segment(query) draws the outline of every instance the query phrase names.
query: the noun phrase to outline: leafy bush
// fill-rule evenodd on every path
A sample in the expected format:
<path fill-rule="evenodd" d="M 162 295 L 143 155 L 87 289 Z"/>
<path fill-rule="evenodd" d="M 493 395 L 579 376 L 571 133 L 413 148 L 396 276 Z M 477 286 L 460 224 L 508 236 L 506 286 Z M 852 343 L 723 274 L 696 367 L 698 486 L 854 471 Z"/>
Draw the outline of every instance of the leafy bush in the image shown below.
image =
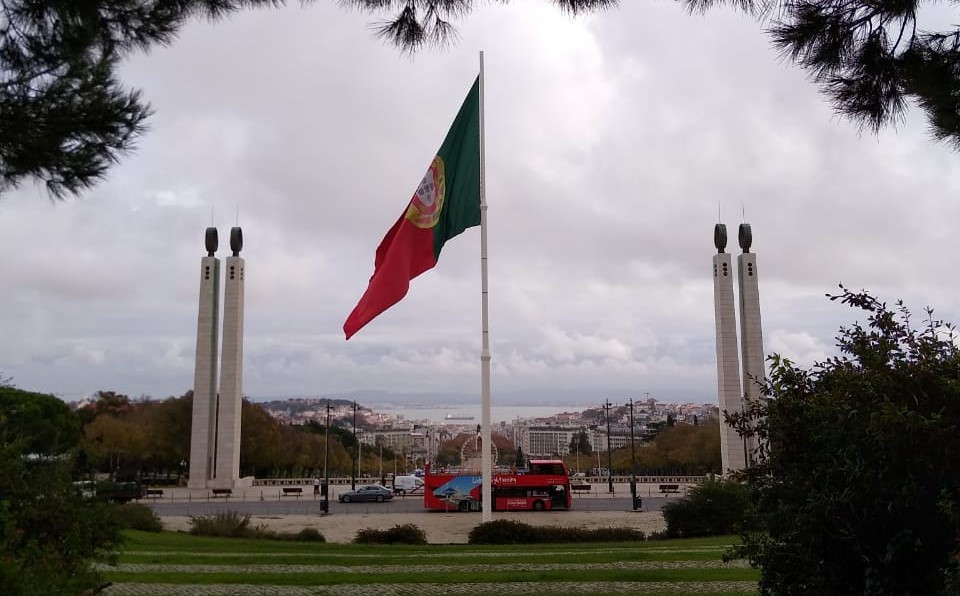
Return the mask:
<path fill-rule="evenodd" d="M 250 514 L 244 515 L 233 511 L 229 511 L 209 516 L 198 516 L 190 518 L 191 527 L 190 533 L 194 535 L 272 540 L 283 540 L 309 542 L 326 542 L 325 538 L 316 528 L 304 528 L 298 532 L 275 532 L 262 523 L 250 528 Z"/>
<path fill-rule="evenodd" d="M 101 572 L 90 563 L 113 561 L 112 554 L 122 542 L 121 528 L 105 504 L 85 501 L 70 483 L 69 460 L 27 462 L 16 449 L 3 446 L 0 450 L 0 585 L 4 596 L 43 596 L 65 594 L 78 594 L 95 589 L 103 583 Z"/>
<path fill-rule="evenodd" d="M 0 388 L 0 592 L 5 596 L 46 596 L 93 593 L 103 585 L 103 573 L 92 563 L 109 563 L 116 560 L 115 554 L 123 539 L 121 529 L 106 504 L 86 501 L 72 483 L 73 450 L 79 437 L 79 419 L 57 397 Z"/>
<path fill-rule="evenodd" d="M 250 514 L 243 514 L 233 511 L 227 511 L 208 516 L 190 516 L 190 534 L 204 536 L 229 537 L 253 537 L 255 531 L 249 527 Z"/>
<path fill-rule="evenodd" d="M 683 499 L 672 501 L 665 505 L 662 510 L 667 527 L 665 534 L 666 538 L 684 538 L 731 534 L 744 529 L 749 507 L 749 492 L 745 485 L 732 481 L 708 480 L 691 489 Z"/>
<path fill-rule="evenodd" d="M 280 539 L 305 542 L 326 542 L 325 538 L 316 528 L 304 528 L 296 533 L 284 533 L 279 535 Z"/>
<path fill-rule="evenodd" d="M 400 544 L 423 545 L 427 544 L 425 532 L 414 524 L 404 524 L 402 525 L 397 525 L 392 528 L 384 530 L 380 530 L 367 528 L 358 531 L 353 541 L 355 544 Z"/>
<path fill-rule="evenodd" d="M 140 503 L 128 503 L 126 504 L 112 506 L 113 517 L 123 528 L 128 529 L 147 531 L 154 532 L 159 532 L 163 530 L 163 525 L 160 519 L 150 506 Z"/>
<path fill-rule="evenodd" d="M 535 535 L 536 529 L 528 524 L 511 520 L 493 520 L 495 521 L 481 523 L 474 527 L 468 535 L 468 544 L 528 544 L 536 542 Z"/>
<path fill-rule="evenodd" d="M 892 308 L 866 293 L 844 292 L 830 298 L 862 310 L 868 321 L 842 328 L 837 338 L 838 355 L 804 369 L 777 355 L 770 358 L 770 379 L 764 386 L 764 398 L 742 414 L 727 416 L 740 432 L 754 431 L 761 449 L 756 464 L 744 471 L 762 531 L 744 532 L 742 546 L 734 552 L 760 568 L 759 593 L 775 596 L 916 595 L 958 596 L 960 559 L 960 359 L 956 329 L 926 311 L 921 328 L 914 328 L 910 313 L 901 303 Z"/>
<path fill-rule="evenodd" d="M 603 542 L 642 541 L 646 538 L 644 532 L 629 528 L 608 528 L 588 529 L 564 527 L 537 527 L 511 520 L 497 520 L 479 524 L 472 529 L 468 537 L 469 544 L 535 544 L 558 543 Z"/>

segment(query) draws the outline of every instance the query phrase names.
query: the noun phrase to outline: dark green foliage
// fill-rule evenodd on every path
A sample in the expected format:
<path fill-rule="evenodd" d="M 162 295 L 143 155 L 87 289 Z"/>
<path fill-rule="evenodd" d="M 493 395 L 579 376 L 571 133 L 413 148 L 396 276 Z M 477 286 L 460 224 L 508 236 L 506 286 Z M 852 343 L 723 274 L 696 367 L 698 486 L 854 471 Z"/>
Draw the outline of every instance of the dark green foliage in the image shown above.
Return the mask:
<path fill-rule="evenodd" d="M 291 534 L 281 534 L 278 536 L 282 539 L 305 542 L 326 542 L 325 538 L 316 528 L 302 528 L 299 532 Z"/>
<path fill-rule="evenodd" d="M 770 399 L 731 419 L 743 432 L 754 426 L 762 447 L 758 465 L 745 472 L 764 532 L 745 532 L 739 554 L 761 568 L 761 595 L 822 596 L 858 594 L 956 596 L 960 545 L 960 360 L 952 327 L 932 318 L 930 310 L 921 330 L 912 329 L 909 314 L 901 304 L 891 310 L 868 294 L 845 291 L 834 298 L 868 313 L 868 323 L 841 329 L 838 339 L 840 355 L 805 370 L 778 356 L 772 357 L 771 378 L 764 391 Z"/>
<path fill-rule="evenodd" d="M 120 526 L 111 513 L 110 505 L 84 500 L 71 482 L 70 471 L 73 463 L 67 458 L 29 459 L 23 458 L 22 449 L 15 445 L 0 446 L 0 585 L 4 596 L 51 596 L 89 593 L 102 583 L 102 576 L 91 567 L 94 561 L 112 561 L 112 553 L 122 542 Z"/>
<path fill-rule="evenodd" d="M 511 520 L 496 520 L 479 524 L 472 529 L 468 536 L 468 544 L 535 544 L 601 542 L 618 542 L 643 541 L 646 537 L 642 531 L 629 528 L 607 528 L 585 529 L 579 528 L 535 526 Z"/>
<path fill-rule="evenodd" d="M 387 40 L 405 50 L 414 50 L 426 44 L 443 44 L 456 35 L 456 30 L 452 21 L 469 13 L 474 3 L 470 0 L 348 0 L 348 3 L 369 11 L 396 10 L 395 16 L 379 25 L 376 30 L 379 37 Z M 550 0 L 562 9 L 574 13 L 578 13 L 616 5 L 618 0 Z"/>
<path fill-rule="evenodd" d="M 530 544 L 536 541 L 535 533 L 536 529 L 531 525 L 511 520 L 493 520 L 495 521 L 481 523 L 474 527 L 468 535 L 468 544 Z"/>
<path fill-rule="evenodd" d="M 227 511 L 208 516 L 191 516 L 190 521 L 191 526 L 190 534 L 195 535 L 234 538 L 248 538 L 270 540 L 284 540 L 310 542 L 325 542 L 325 538 L 316 528 L 304 528 L 297 533 L 275 532 L 262 525 L 250 527 L 250 514 L 243 514 L 233 511 Z"/>
<path fill-rule="evenodd" d="M 60 1 L 4 0 L 0 17 L 0 193 L 32 177 L 43 181 L 51 195 L 58 198 L 84 190 L 105 176 L 107 169 L 132 147 L 143 131 L 150 110 L 140 97 L 139 91 L 123 88 L 115 71 L 129 53 L 171 43 L 182 26 L 192 17 L 215 18 L 245 7 L 280 4 L 279 0 L 138 0 Z"/>
<path fill-rule="evenodd" d="M 665 534 L 665 538 L 683 538 L 713 536 L 730 534 L 740 531 L 745 527 L 749 506 L 749 493 L 747 487 L 739 482 L 729 481 L 708 480 L 692 488 L 684 498 L 669 502 L 661 509 L 667 526 Z"/>
<path fill-rule="evenodd" d="M 775 45 L 785 55 L 808 71 L 831 99 L 836 110 L 854 121 L 875 131 L 886 124 L 895 124 L 902 121 L 907 100 L 912 99 L 925 111 L 935 136 L 960 149 L 960 31 L 930 32 L 918 27 L 919 0 L 886 0 L 843 2 L 827 0 L 682 0 L 691 10 L 701 11 L 717 4 L 730 4 L 774 21 L 769 30 Z"/>
<path fill-rule="evenodd" d="M 62 454 L 75 447 L 80 439 L 80 423 L 78 418 L 63 401 L 51 395 L 30 392 L 10 387 L 0 387 L 0 445 L 8 445 L 17 443 L 22 453 L 45 455 L 57 455 Z"/>
<path fill-rule="evenodd" d="M 159 532 L 163 530 L 162 522 L 152 508 L 145 504 L 139 503 L 128 503 L 120 505 L 116 505 L 111 508 L 111 513 L 115 520 L 125 529 L 129 529 L 155 532 Z"/>
<path fill-rule="evenodd" d="M 101 582 L 101 575 L 92 568 L 92 562 L 111 560 L 110 552 L 121 543 L 120 525 L 111 516 L 107 505 L 85 500 L 72 482 L 71 473 L 75 465 L 71 454 L 79 439 L 79 420 L 62 401 L 53 396 L 0 387 L 0 585 L 5 596 L 78 594 L 96 588 Z"/>
<path fill-rule="evenodd" d="M 190 516 L 190 534 L 204 536 L 229 537 L 237 538 L 248 537 L 253 537 L 254 531 L 249 524 L 251 515 L 232 511 L 227 511 L 208 516 Z"/>
<path fill-rule="evenodd" d="M 591 454 L 593 451 L 592 447 L 590 443 L 590 439 L 585 429 L 581 428 L 579 432 L 572 437 L 569 447 L 569 453 Z"/>
<path fill-rule="evenodd" d="M 367 528 L 359 530 L 354 538 L 353 542 L 357 544 L 398 544 L 421 545 L 427 544 L 425 532 L 414 524 L 404 524 L 402 525 L 396 525 L 392 528 L 381 530 Z"/>

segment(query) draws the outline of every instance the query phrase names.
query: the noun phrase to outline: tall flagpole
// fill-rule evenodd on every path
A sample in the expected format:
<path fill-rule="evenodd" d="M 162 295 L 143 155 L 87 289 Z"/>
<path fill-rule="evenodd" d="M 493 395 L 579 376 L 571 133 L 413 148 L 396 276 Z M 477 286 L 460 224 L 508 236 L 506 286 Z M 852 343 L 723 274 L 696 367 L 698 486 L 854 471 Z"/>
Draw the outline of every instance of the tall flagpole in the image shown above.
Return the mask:
<path fill-rule="evenodd" d="M 485 167 L 484 62 L 483 51 L 480 51 L 479 98 L 480 154 L 480 225 L 481 247 L 482 339 L 481 365 L 482 371 L 481 387 L 482 399 L 481 429 L 482 477 L 482 522 L 492 521 L 492 500 L 491 496 L 492 484 L 491 437 L 490 356 L 489 345 L 488 302 L 487 243 L 487 205 L 485 195 Z"/>

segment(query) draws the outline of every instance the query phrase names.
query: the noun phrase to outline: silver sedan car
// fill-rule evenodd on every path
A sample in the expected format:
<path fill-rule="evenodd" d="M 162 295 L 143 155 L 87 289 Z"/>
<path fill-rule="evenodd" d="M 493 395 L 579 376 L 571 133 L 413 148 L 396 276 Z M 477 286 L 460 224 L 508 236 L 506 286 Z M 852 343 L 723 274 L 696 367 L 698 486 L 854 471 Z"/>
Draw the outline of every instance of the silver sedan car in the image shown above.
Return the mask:
<path fill-rule="evenodd" d="M 358 502 L 381 502 L 393 499 L 393 492 L 389 489 L 380 485 L 367 485 L 360 486 L 355 490 L 348 491 L 340 494 L 338 498 L 341 503 Z"/>

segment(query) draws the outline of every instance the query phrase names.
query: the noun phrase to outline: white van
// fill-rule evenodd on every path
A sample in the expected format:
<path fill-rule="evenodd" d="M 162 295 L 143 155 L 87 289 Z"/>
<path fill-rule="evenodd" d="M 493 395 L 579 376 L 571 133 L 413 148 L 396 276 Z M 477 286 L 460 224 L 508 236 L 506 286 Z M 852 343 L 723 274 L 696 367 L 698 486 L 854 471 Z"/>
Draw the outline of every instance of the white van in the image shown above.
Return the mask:
<path fill-rule="evenodd" d="M 424 482 L 421 478 L 414 476 L 396 476 L 394 480 L 393 490 L 395 494 L 402 495 L 409 493 L 413 493 L 423 488 Z"/>

